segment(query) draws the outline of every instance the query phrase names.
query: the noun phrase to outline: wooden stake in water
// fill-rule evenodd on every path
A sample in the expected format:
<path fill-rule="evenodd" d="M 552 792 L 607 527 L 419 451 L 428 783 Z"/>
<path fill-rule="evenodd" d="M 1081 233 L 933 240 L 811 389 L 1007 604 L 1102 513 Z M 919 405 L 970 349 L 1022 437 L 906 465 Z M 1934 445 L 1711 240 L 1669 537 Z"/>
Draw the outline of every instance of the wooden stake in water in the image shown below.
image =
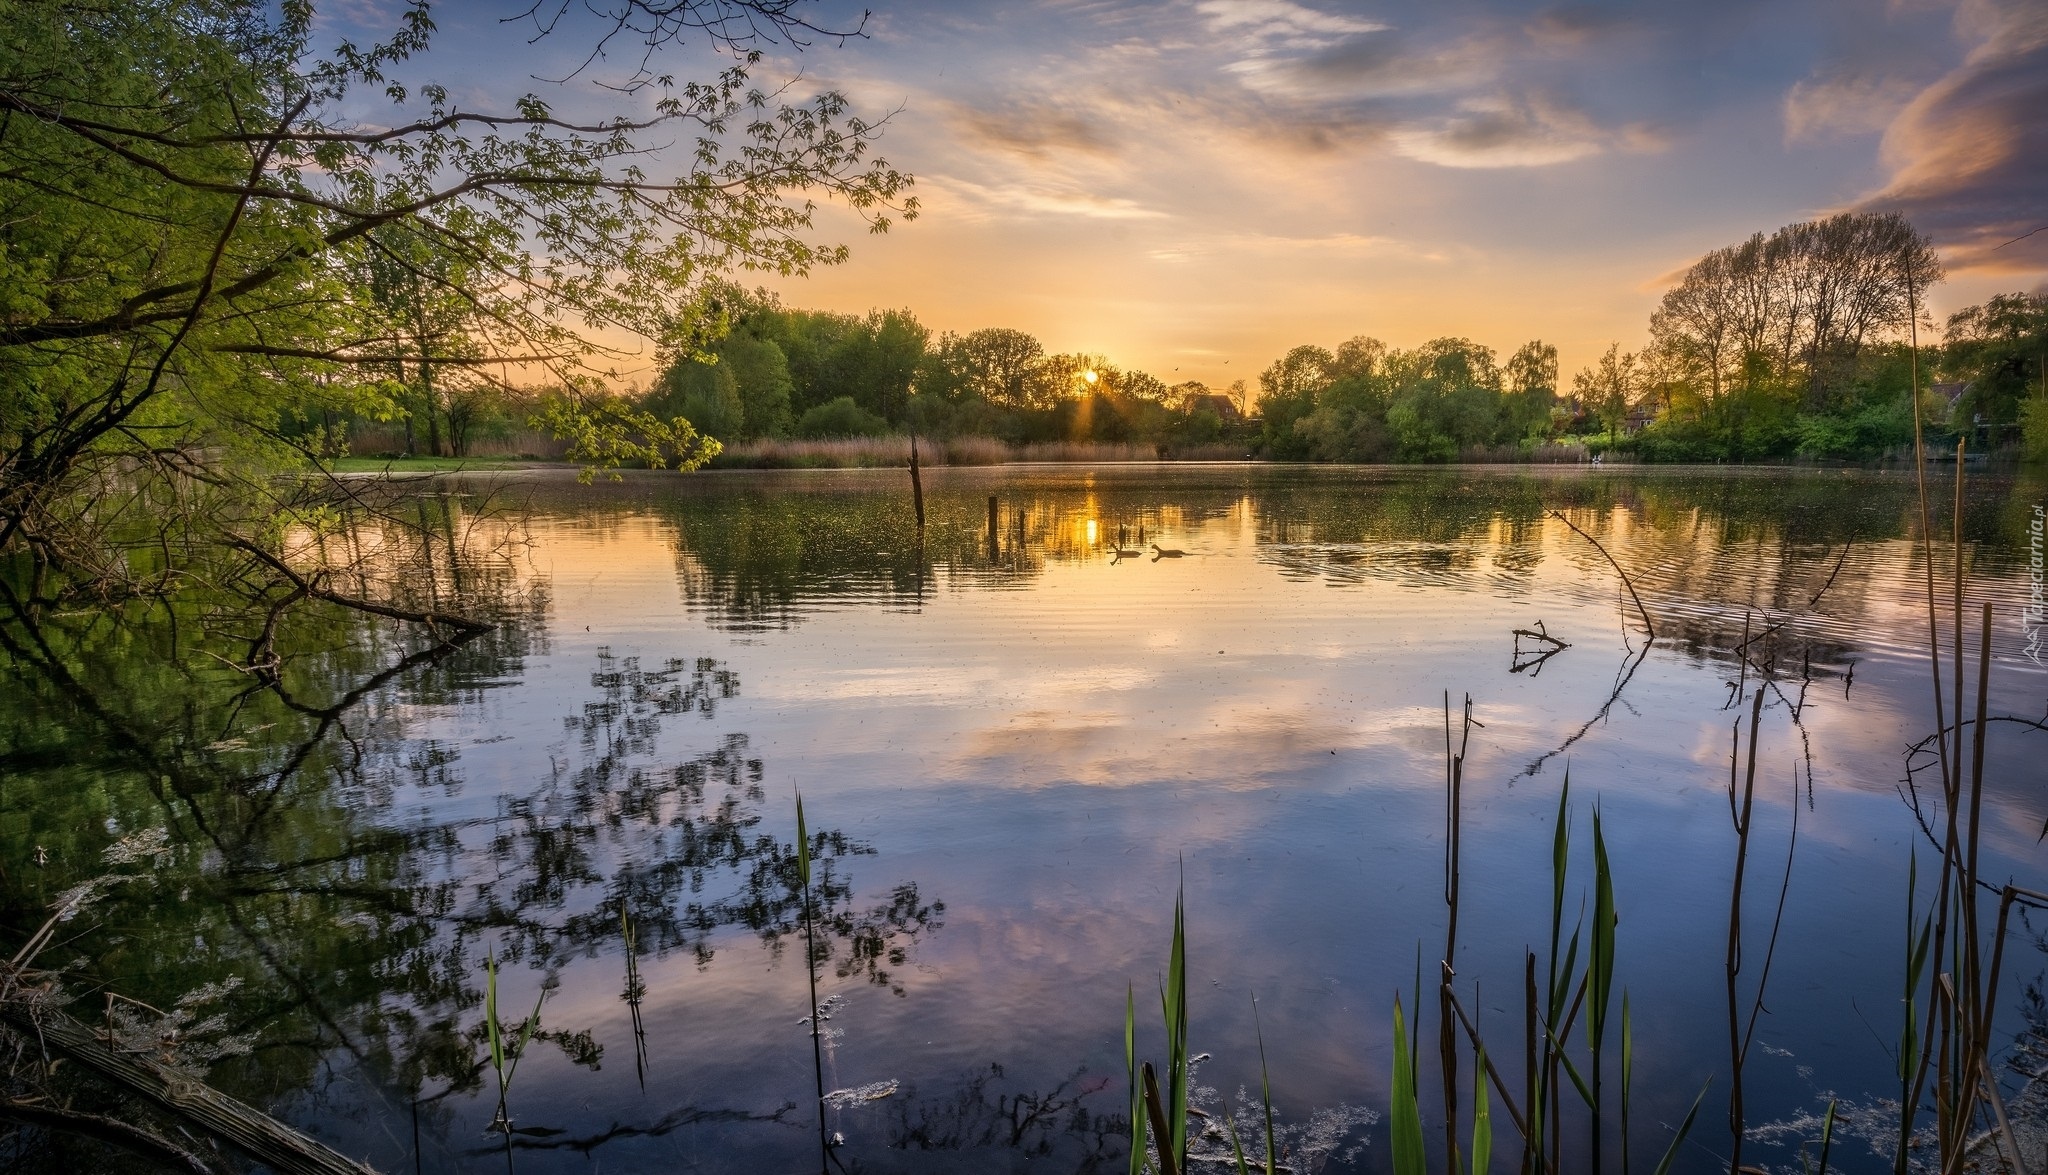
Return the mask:
<path fill-rule="evenodd" d="M 913 492 L 913 499 L 917 526 L 921 532 L 925 525 L 925 513 L 921 482 L 917 438 L 913 432 L 910 439 L 910 452 L 909 469 Z"/>

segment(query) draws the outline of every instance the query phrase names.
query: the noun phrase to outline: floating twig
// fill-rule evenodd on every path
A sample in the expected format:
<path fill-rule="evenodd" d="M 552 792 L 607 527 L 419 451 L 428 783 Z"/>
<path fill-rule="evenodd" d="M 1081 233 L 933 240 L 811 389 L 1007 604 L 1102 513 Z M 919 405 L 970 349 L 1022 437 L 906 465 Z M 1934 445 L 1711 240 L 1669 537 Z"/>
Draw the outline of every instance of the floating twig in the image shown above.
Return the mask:
<path fill-rule="evenodd" d="M 1579 527 L 1561 512 L 1554 510 L 1549 512 L 1594 546 L 1614 568 L 1635 603 L 1644 622 L 1649 639 L 1653 641 L 1657 638 L 1653 621 L 1642 602 L 1627 573 L 1599 541 Z"/>

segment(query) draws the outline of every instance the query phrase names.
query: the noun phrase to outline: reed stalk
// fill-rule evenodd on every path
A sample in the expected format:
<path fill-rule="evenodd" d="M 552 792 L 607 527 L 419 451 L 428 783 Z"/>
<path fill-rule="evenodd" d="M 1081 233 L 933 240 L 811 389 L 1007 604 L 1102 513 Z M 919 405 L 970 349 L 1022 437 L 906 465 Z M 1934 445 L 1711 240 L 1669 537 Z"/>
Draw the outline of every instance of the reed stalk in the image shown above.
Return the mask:
<path fill-rule="evenodd" d="M 1602 1081 L 1605 1035 L 1611 998 L 1617 917 L 1615 910 L 1610 867 L 1603 834 L 1600 808 L 1596 803 L 1592 819 L 1595 861 L 1595 889 L 1593 935 L 1589 950 L 1588 969 L 1591 996 L 1588 1023 L 1588 1045 L 1591 1056 L 1591 1153 L 1593 1171 L 1603 1172 L 1604 1108 Z"/>
<path fill-rule="evenodd" d="M 1187 1123 L 1191 1079 L 1188 1041 L 1187 978 L 1183 884 L 1177 895 L 1168 973 L 1160 983 L 1161 1011 L 1167 1034 L 1167 1088 L 1161 1092 L 1155 1071 L 1150 1061 L 1137 1065 L 1135 1086 L 1150 1124 L 1157 1164 L 1161 1175 L 1179 1175 L 1186 1170 L 1188 1150 Z M 1142 1170 L 1144 1147 L 1144 1127 L 1133 1113 L 1132 1175 Z M 1135 1062 L 1134 1009 L 1127 992 L 1127 1064 Z"/>
<path fill-rule="evenodd" d="M 797 842 L 797 877 L 800 891 L 805 941 L 805 959 L 809 985 L 810 1025 L 813 1048 L 814 1074 L 821 1175 L 828 1175 L 831 1143 L 827 1129 L 822 1054 L 821 1020 L 817 990 L 817 961 L 814 932 L 815 915 L 812 904 L 810 846 L 800 791 L 796 796 Z"/>
<path fill-rule="evenodd" d="M 1445 828 L 1444 895 L 1448 911 L 1444 952 L 1440 962 L 1439 997 L 1439 1051 L 1444 1095 L 1446 1167 L 1454 1172 L 1463 1168 L 1458 1141 L 1457 1041 L 1453 1021 L 1455 962 L 1460 906 L 1461 862 L 1462 771 L 1473 721 L 1470 694 L 1464 697 L 1460 737 L 1455 753 L 1452 746 L 1448 690 L 1443 695 L 1445 754 Z"/>
<path fill-rule="evenodd" d="M 544 987 L 532 1011 L 522 1025 L 516 1043 L 508 1050 L 498 1016 L 498 987 L 499 971 L 493 950 L 487 950 L 485 1004 L 486 1032 L 491 1064 L 497 1079 L 498 1095 L 496 1111 L 492 1127 L 509 1135 L 512 1127 L 506 1100 L 518 1063 L 538 1023 L 546 992 Z"/>
<path fill-rule="evenodd" d="M 1127 986 L 1127 1002 L 1124 1035 L 1129 1087 L 1128 1095 L 1132 1133 L 1128 1175 L 1144 1175 L 1146 1142 L 1147 1137 L 1145 1107 L 1135 1049 L 1135 1011 L 1134 988 Z"/>
<path fill-rule="evenodd" d="M 1758 734 L 1763 692 L 1755 692 L 1751 705 L 1749 755 L 1738 807 L 1735 774 L 1740 753 L 1740 721 L 1735 722 L 1735 750 L 1731 753 L 1729 793 L 1730 808 L 1737 839 L 1737 851 L 1731 889 L 1726 953 L 1724 962 L 1731 1069 L 1731 1086 L 1728 1121 L 1731 1134 L 1730 1171 L 1740 1171 L 1745 1129 L 1743 1068 L 1746 1052 L 1741 1026 L 1738 979 L 1742 964 L 1742 904 L 1753 804 Z"/>

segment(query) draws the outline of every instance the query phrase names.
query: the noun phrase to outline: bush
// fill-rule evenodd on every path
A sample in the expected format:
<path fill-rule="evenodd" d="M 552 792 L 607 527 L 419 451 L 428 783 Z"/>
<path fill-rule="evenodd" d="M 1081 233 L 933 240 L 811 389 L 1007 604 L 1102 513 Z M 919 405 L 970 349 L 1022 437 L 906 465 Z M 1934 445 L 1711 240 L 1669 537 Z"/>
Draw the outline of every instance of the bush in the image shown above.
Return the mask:
<path fill-rule="evenodd" d="M 842 396 L 807 410 L 797 421 L 795 431 L 798 436 L 813 439 L 881 436 L 889 432 L 889 426 L 883 419 L 862 409 L 848 396 Z"/>
<path fill-rule="evenodd" d="M 1911 443 L 1913 433 L 1910 402 L 1902 399 L 1896 403 L 1872 405 L 1848 415 L 1802 415 L 1796 424 L 1797 452 L 1803 456 L 1855 460 L 1873 459 L 1898 446 Z"/>
<path fill-rule="evenodd" d="M 2024 400 L 2019 406 L 2022 443 L 2022 459 L 2026 461 L 2048 463 L 2048 398 L 2037 398 Z"/>

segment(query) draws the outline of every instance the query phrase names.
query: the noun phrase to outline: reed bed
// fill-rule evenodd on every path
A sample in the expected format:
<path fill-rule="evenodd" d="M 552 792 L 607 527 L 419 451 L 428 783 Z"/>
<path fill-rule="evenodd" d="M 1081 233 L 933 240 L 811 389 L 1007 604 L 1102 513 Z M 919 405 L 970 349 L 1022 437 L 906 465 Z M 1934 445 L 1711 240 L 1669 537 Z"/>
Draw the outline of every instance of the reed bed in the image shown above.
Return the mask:
<path fill-rule="evenodd" d="M 472 437 L 466 445 L 465 457 L 493 457 L 538 460 L 565 460 L 569 443 L 548 433 L 531 429 L 512 429 L 504 432 Z M 406 453 L 407 445 L 404 427 L 387 424 L 358 424 L 350 428 L 347 438 L 349 453 L 356 456 L 391 457 Z M 424 438 L 416 438 L 416 447 L 424 449 Z"/>
<path fill-rule="evenodd" d="M 819 439 L 810 440 L 771 438 L 730 443 L 710 464 L 710 468 L 743 469 L 876 468 L 906 467 L 910 464 L 911 440 L 907 435 Z M 919 458 L 922 465 L 994 465 L 1010 459 L 1010 449 L 996 438 L 964 437 L 947 440 L 919 437 Z"/>
<path fill-rule="evenodd" d="M 985 466 L 1016 462 L 1096 464 L 1169 460 L 1192 461 L 1243 461 L 1250 456 L 1241 444 L 1211 444 L 1184 446 L 1095 442 L 1046 442 L 1014 447 L 994 437 L 962 436 L 949 438 L 918 437 L 918 458 L 923 466 Z M 908 467 L 911 454 L 910 437 L 896 436 L 804 440 L 766 439 L 731 443 L 710 463 L 711 468 L 738 469 L 877 468 Z"/>
<path fill-rule="evenodd" d="M 1152 444 L 1058 441 L 1028 444 L 1016 451 L 1016 459 L 1027 462 L 1103 463 L 1156 461 L 1160 459 L 1160 447 Z"/>
<path fill-rule="evenodd" d="M 1532 447 L 1513 444 L 1468 446 L 1460 451 L 1459 461 L 1469 464 L 1581 464 L 1590 462 L 1593 454 L 1586 445 L 1574 443 L 1546 442 Z M 1634 460 L 1626 455 L 1608 453 L 1602 461 Z"/>

